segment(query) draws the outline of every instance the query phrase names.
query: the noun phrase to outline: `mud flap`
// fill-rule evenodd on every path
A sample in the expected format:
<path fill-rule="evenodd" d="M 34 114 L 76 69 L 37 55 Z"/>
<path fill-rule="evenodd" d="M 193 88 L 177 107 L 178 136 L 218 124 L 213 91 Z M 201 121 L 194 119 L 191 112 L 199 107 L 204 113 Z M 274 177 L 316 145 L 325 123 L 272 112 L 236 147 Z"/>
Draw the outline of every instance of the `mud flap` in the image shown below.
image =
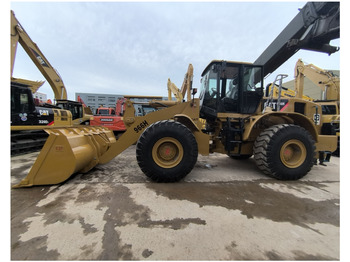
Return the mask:
<path fill-rule="evenodd" d="M 36 185 L 45 185 L 61 183 L 68 179 L 71 175 L 77 172 L 87 172 L 99 163 L 99 159 L 116 141 L 112 131 L 103 127 L 90 127 L 58 128 L 45 130 L 49 136 L 37 158 L 28 175 L 18 184 L 11 188 L 30 187 Z"/>

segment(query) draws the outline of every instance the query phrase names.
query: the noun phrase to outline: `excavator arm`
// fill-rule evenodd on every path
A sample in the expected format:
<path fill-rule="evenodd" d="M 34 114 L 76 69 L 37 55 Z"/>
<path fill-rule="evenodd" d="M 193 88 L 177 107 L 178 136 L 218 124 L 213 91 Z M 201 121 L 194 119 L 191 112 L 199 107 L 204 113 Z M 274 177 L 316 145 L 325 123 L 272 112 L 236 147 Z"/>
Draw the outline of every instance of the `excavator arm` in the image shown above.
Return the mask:
<path fill-rule="evenodd" d="M 254 64 L 264 66 L 264 76 L 271 74 L 273 72 L 298 51 L 302 49 L 321 52 L 329 54 L 329 55 L 339 50 L 339 48 L 329 44 L 331 40 L 339 38 L 340 34 L 340 6 L 339 2 L 308 2 L 285 28 L 266 49 L 256 60 Z"/>
<path fill-rule="evenodd" d="M 187 101 L 191 101 L 191 95 L 193 76 L 193 65 L 189 63 L 188 69 L 184 77 L 183 83 L 181 89 L 178 89 L 176 85 L 172 82 L 171 81 L 169 77 L 167 85 L 168 89 L 168 101 L 172 100 L 172 94 L 174 94 L 176 101 L 180 102 L 184 100 L 184 99 L 187 94 Z"/>
<path fill-rule="evenodd" d="M 303 95 L 304 77 L 306 77 L 312 81 L 315 84 L 323 91 L 322 100 L 333 100 L 340 101 L 340 78 L 334 75 L 330 72 L 316 66 L 312 64 L 305 65 L 301 59 L 296 62 L 294 74 L 295 78 L 295 85 L 296 97 L 301 98 Z"/>
<path fill-rule="evenodd" d="M 65 87 L 63 81 L 56 70 L 54 69 L 35 43 L 32 40 L 21 25 L 19 21 L 17 20 L 13 11 L 11 11 L 11 75 L 12 77 L 17 47 L 19 42 L 23 48 L 28 55 L 36 66 L 40 71 L 49 83 L 53 91 L 56 100 L 67 100 L 67 92 Z"/>

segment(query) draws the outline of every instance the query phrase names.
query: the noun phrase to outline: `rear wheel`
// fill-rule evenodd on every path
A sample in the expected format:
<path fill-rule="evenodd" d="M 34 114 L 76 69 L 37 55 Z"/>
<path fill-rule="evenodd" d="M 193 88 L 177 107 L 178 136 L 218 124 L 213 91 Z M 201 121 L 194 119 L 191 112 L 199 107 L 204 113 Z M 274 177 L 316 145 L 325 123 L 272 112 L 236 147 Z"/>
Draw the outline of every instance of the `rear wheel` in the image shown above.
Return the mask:
<path fill-rule="evenodd" d="M 190 130 L 182 124 L 174 121 L 167 120 L 165 121 L 160 121 L 153 124 L 146 129 L 138 140 L 136 152 L 138 164 L 146 176 L 157 182 L 175 182 L 180 180 L 186 176 L 193 168 L 197 160 L 198 150 L 196 139 Z"/>
<path fill-rule="evenodd" d="M 309 172 L 313 165 L 315 150 L 315 143 L 311 135 L 303 128 L 299 126 L 283 124 L 284 125 L 276 125 L 269 128 L 262 132 L 256 140 L 254 144 L 254 157 L 259 168 L 267 175 L 283 180 L 296 180 L 304 176 Z"/>

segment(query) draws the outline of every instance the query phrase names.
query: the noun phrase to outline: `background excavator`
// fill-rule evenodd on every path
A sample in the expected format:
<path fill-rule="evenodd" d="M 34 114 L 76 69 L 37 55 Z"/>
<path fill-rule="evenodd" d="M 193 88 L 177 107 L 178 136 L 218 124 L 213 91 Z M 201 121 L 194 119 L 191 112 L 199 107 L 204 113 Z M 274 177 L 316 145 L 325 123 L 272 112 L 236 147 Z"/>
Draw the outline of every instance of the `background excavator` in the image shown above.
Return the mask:
<path fill-rule="evenodd" d="M 17 47 L 19 43 L 48 82 L 53 91 L 56 104 L 59 108 L 71 111 L 73 119 L 73 125 L 76 125 L 88 123 L 89 120 L 92 113 L 89 107 L 83 107 L 81 103 L 76 101 L 67 100 L 67 91 L 62 79 L 55 68 L 50 64 L 48 60 L 40 50 L 38 46 L 34 43 L 22 26 L 15 16 L 14 12 L 11 10 L 11 75 L 12 77 Z"/>
<path fill-rule="evenodd" d="M 14 154 L 28 150 L 39 148 L 43 145 L 47 137 L 46 133 L 42 129 L 52 127 L 65 127 L 83 124 L 88 124 L 93 112 L 88 108 L 84 108 L 81 103 L 74 101 L 67 100 L 67 92 L 59 73 L 54 69 L 35 43 L 31 39 L 22 26 L 16 18 L 13 11 L 11 11 L 11 153 Z M 30 80 L 20 79 L 12 77 L 18 43 L 20 44 L 50 85 L 53 91 L 56 102 L 55 105 L 46 104 L 36 105 L 33 99 L 33 95 L 41 85 Z"/>
<path fill-rule="evenodd" d="M 282 110 L 273 111 L 264 101 L 263 92 L 263 81 L 265 76 L 270 73 L 289 58 L 285 53 L 295 53 L 300 47 L 330 53 L 339 50 L 328 45 L 330 40 L 339 37 L 339 2 L 308 2 L 299 13 L 274 41 L 254 63 L 215 60 L 209 63 L 202 73 L 200 97 L 194 98 L 196 90 L 192 88 L 192 79 L 185 81 L 183 90 L 187 95 L 186 101 L 178 99 L 171 101 L 151 101 L 148 105 L 160 109 L 143 116 L 136 116 L 133 101 L 127 98 L 123 121 L 127 130 L 117 140 L 111 131 L 95 133 L 88 131 L 89 127 L 79 128 L 58 128 L 46 130 L 50 135 L 28 175 L 14 188 L 61 183 L 77 172 L 87 172 L 98 164 L 106 163 L 136 142 L 136 158 L 141 169 L 147 177 L 158 182 L 172 182 L 181 180 L 190 172 L 196 163 L 198 154 L 207 155 L 214 152 L 226 154 L 235 159 L 245 159 L 254 155 L 255 162 L 262 172 L 277 179 L 294 180 L 305 176 L 312 167 L 315 159 L 320 152 L 336 150 L 337 136 L 322 133 L 322 110 L 319 104 L 299 98 L 289 98 L 288 105 Z M 286 52 L 275 46 L 276 40 Z M 200 118 L 206 121 L 204 130 Z M 292 39 L 293 45 L 286 45 Z"/>
<path fill-rule="evenodd" d="M 127 100 L 123 98 L 119 98 L 117 101 L 116 106 L 115 108 L 107 107 L 100 106 L 100 107 L 96 109 L 96 113 L 90 119 L 90 125 L 93 126 L 104 126 L 112 130 L 116 136 L 121 132 L 124 132 L 126 128 L 125 127 L 122 117 L 124 109 L 124 101 Z"/>
<path fill-rule="evenodd" d="M 266 90 L 265 88 L 268 97 L 271 96 L 275 99 L 279 98 L 279 94 L 282 98 L 287 97 L 285 98 L 291 97 L 295 97 L 296 95 L 296 94 L 295 90 L 288 88 L 282 86 L 280 90 L 279 85 L 271 83 L 266 86 Z M 310 101 L 313 101 L 314 99 L 307 95 L 302 95 L 302 99 Z"/>
<path fill-rule="evenodd" d="M 18 43 L 20 44 L 36 66 L 51 86 L 56 102 L 56 106 L 62 109 L 71 111 L 73 118 L 73 124 L 76 125 L 83 124 L 89 121 L 89 119 L 92 114 L 91 110 L 87 107 L 84 108 L 80 102 L 67 100 L 67 91 L 62 79 L 55 68 L 52 66 L 36 44 L 32 40 L 22 26 L 15 16 L 14 12 L 11 10 L 11 80 L 19 82 L 14 78 L 12 77 Z"/>

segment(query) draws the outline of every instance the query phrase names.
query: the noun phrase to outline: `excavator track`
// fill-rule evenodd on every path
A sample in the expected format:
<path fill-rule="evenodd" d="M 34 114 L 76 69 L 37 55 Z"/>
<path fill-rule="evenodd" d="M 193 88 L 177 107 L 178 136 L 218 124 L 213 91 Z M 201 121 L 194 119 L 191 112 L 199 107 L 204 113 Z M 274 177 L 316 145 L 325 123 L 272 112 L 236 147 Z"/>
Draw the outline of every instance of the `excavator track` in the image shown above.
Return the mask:
<path fill-rule="evenodd" d="M 11 156 L 23 154 L 32 152 L 36 151 L 40 151 L 48 137 L 48 134 L 43 130 L 26 130 L 22 131 L 11 131 Z"/>

